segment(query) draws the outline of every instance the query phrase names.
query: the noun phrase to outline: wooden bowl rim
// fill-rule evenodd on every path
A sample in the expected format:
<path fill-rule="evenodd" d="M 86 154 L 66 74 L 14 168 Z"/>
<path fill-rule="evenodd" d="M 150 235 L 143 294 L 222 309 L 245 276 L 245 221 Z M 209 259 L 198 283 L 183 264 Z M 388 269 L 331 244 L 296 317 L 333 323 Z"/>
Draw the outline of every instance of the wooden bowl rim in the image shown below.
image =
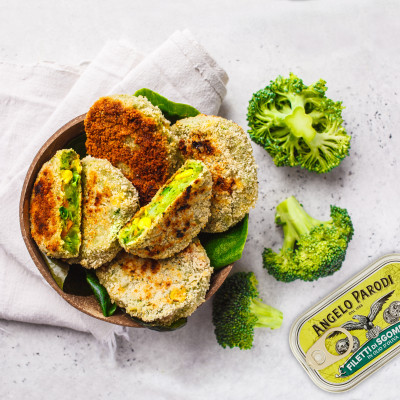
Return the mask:
<path fill-rule="evenodd" d="M 72 119 L 55 132 L 42 146 L 35 156 L 29 167 L 25 177 L 21 193 L 19 205 L 19 218 L 21 233 L 29 253 L 34 263 L 43 277 L 56 292 L 66 301 L 75 308 L 84 313 L 100 320 L 113 324 L 130 327 L 142 328 L 143 326 L 134 321 L 124 312 L 117 313 L 110 317 L 106 317 L 102 314 L 101 309 L 94 295 L 86 296 L 81 296 L 65 293 L 57 284 L 51 274 L 37 246 L 30 233 L 29 207 L 26 207 L 26 202 L 29 202 L 33 185 L 36 177 L 32 174 L 43 155 L 49 147 L 67 131 L 84 121 L 86 114 L 83 114 Z M 223 268 L 213 274 L 209 289 L 205 297 L 205 301 L 209 300 L 219 288 L 227 277 L 233 266 L 233 263 Z M 42 160 L 42 164 L 47 161 Z M 73 140 L 72 136 L 69 140 Z"/>

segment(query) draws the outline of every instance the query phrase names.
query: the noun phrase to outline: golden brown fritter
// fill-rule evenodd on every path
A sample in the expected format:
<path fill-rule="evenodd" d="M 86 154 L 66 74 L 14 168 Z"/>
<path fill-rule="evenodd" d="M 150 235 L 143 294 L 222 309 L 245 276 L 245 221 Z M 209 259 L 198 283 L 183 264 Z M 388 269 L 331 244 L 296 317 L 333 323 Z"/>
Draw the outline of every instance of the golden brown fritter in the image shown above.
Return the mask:
<path fill-rule="evenodd" d="M 210 278 L 213 270 L 210 266 L 210 262 L 204 249 L 196 238 L 185 250 L 168 259 L 159 260 L 140 258 L 131 254 L 123 252 L 108 266 L 104 266 L 96 270 L 100 283 L 104 285 L 111 298 L 112 302 L 125 309 L 127 313 L 146 322 L 156 322 L 161 324 L 168 325 L 180 318 L 190 316 L 199 305 L 203 303 L 210 283 Z"/>
<path fill-rule="evenodd" d="M 177 146 L 170 134 L 170 123 L 164 117 L 159 109 L 153 105 L 143 96 L 116 95 L 101 98 L 93 104 L 85 118 L 85 128 L 87 136 L 86 147 L 87 153 L 95 157 L 108 159 L 115 167 L 119 168 L 132 183 L 139 192 L 140 201 L 142 205 L 148 203 L 160 187 L 176 169 L 177 159 Z"/>
<path fill-rule="evenodd" d="M 163 259 L 171 256 L 185 248 L 207 223 L 210 213 L 210 203 L 212 188 L 211 174 L 205 164 L 199 161 L 188 160 L 159 190 L 151 202 L 136 213 L 131 220 L 119 233 L 119 242 L 125 250 L 140 257 L 146 258 Z M 181 177 L 197 169 L 196 176 L 187 175 L 186 180 Z M 141 232 L 138 227 L 143 223 Z"/>
<path fill-rule="evenodd" d="M 74 188 L 76 198 L 75 198 L 78 208 L 75 212 L 74 221 L 70 220 L 70 213 L 64 220 L 61 216 L 61 209 L 67 210 L 69 200 L 65 192 L 66 184 L 65 178 L 61 175 L 67 171 L 67 176 L 70 175 L 68 182 L 72 179 L 73 171 L 77 174 L 76 165 L 80 170 L 79 157 L 72 149 L 65 149 L 57 152 L 49 161 L 44 164 L 39 172 L 33 187 L 30 203 L 30 212 L 31 234 L 33 238 L 42 252 L 49 256 L 59 258 L 69 258 L 76 257 L 79 251 L 80 237 L 79 227 L 81 216 L 80 204 L 81 200 L 81 184 L 79 179 Z M 71 251 L 71 247 L 66 242 L 69 238 L 68 234 L 72 227 L 76 234 L 77 247 L 75 251 Z M 62 157 L 68 153 L 71 160 L 75 166 L 67 165 L 63 166 L 61 161 Z"/>
<path fill-rule="evenodd" d="M 49 253 L 56 253 L 60 245 L 61 235 L 57 204 L 61 206 L 60 197 L 54 190 L 55 177 L 50 164 L 45 164 L 41 170 L 34 185 L 32 195 L 30 208 L 31 224 L 31 233 L 40 248 L 47 247 Z"/>
<path fill-rule="evenodd" d="M 213 192 L 211 202 L 211 215 L 204 231 L 211 232 L 224 232 L 241 220 L 256 203 L 258 195 L 257 168 L 249 139 L 241 127 L 231 121 L 216 116 L 198 115 L 199 116 L 178 120 L 171 130 L 179 143 L 179 148 L 184 158 L 201 160 L 206 164 L 212 174 L 213 184 Z"/>

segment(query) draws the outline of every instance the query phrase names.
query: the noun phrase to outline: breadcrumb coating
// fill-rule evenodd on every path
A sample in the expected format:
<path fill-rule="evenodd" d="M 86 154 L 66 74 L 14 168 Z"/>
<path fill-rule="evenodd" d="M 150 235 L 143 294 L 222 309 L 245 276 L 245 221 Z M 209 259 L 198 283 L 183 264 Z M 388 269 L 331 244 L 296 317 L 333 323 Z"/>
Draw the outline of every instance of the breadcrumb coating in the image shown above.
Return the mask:
<path fill-rule="evenodd" d="M 215 116 L 201 115 L 180 120 L 172 127 L 172 132 L 179 144 L 179 148 L 184 158 L 201 160 L 206 164 L 212 174 L 213 186 L 213 192 L 211 202 L 211 215 L 207 224 L 203 230 L 207 232 L 224 232 L 241 220 L 256 203 L 258 195 L 257 166 L 254 158 L 250 141 L 247 135 L 240 126 L 231 121 Z"/>
<path fill-rule="evenodd" d="M 147 204 L 155 194 L 159 188 L 176 169 L 177 159 L 177 146 L 170 134 L 170 123 L 164 117 L 159 109 L 152 105 L 144 96 L 115 95 L 101 98 L 94 103 L 87 114 L 85 120 L 85 128 L 87 136 L 86 147 L 87 153 L 95 157 L 108 159 L 115 167 L 119 168 L 132 183 L 138 191 L 141 205 Z"/>
<path fill-rule="evenodd" d="M 191 315 L 199 305 L 205 301 L 205 296 L 209 287 L 211 275 L 213 270 L 205 251 L 196 238 L 185 250 L 168 259 L 158 260 L 140 258 L 128 253 L 122 253 L 108 266 L 104 266 L 95 270 L 100 282 L 105 287 L 109 294 L 112 302 L 125 309 L 127 313 L 146 322 L 154 322 L 165 325 L 169 325 L 178 319 Z"/>

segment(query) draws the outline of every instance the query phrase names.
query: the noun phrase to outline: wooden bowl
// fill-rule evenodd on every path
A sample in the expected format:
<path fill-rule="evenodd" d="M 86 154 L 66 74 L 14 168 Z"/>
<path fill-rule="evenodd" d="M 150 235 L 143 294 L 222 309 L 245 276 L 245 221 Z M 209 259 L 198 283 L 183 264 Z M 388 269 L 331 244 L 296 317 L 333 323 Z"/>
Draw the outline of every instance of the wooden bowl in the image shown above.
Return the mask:
<path fill-rule="evenodd" d="M 43 276 L 53 289 L 70 304 L 79 310 L 91 316 L 104 321 L 119 325 L 140 328 L 142 326 L 135 322 L 125 313 L 120 311 L 109 317 L 104 317 L 100 307 L 94 295 L 86 296 L 82 296 L 65 293 L 56 283 L 51 274 L 37 246 L 30 233 L 29 205 L 32 189 L 37 175 L 42 165 L 52 157 L 59 150 L 66 147 L 69 142 L 80 135 L 84 134 L 84 120 L 86 113 L 70 121 L 49 138 L 36 155 L 28 170 L 23 186 L 20 201 L 19 211 L 20 219 L 20 225 L 23 238 L 33 261 Z M 222 284 L 227 277 L 232 268 L 233 263 L 219 270 L 212 276 L 209 290 L 206 295 L 206 300 L 210 299 Z"/>

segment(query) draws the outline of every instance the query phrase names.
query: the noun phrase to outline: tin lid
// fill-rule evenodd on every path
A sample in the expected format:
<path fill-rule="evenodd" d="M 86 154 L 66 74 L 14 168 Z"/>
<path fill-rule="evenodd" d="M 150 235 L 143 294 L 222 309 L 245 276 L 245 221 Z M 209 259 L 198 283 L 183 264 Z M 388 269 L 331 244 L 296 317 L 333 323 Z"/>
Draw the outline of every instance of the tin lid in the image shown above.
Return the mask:
<path fill-rule="evenodd" d="M 291 350 L 316 385 L 325 390 L 332 392 L 338 392 L 345 391 L 353 387 L 386 363 L 400 352 L 400 254 L 390 254 L 379 259 L 355 276 L 299 317 L 294 323 L 291 328 L 289 339 Z M 322 370 L 316 366 L 321 362 Z M 331 328 L 342 328 L 340 332 L 336 329 Z M 353 340 L 349 339 L 350 334 Z"/>

